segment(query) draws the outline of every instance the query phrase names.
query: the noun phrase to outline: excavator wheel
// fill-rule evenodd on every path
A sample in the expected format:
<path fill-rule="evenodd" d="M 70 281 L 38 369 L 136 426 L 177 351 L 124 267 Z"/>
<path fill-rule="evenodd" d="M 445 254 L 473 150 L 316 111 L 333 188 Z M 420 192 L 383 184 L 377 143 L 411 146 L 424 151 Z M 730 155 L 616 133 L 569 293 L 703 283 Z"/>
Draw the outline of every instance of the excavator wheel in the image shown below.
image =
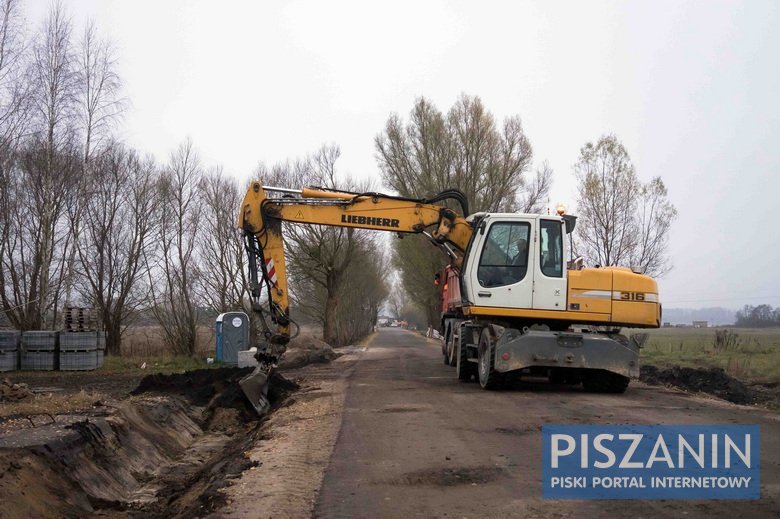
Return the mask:
<path fill-rule="evenodd" d="M 468 360 L 467 348 L 461 337 L 454 343 L 453 347 L 456 358 L 456 371 L 458 379 L 464 381 L 469 381 L 475 373 L 475 364 L 474 364 Z"/>
<path fill-rule="evenodd" d="M 480 384 L 483 389 L 490 390 L 496 389 L 501 386 L 503 375 L 495 370 L 495 349 L 489 327 L 484 327 L 480 335 L 478 350 L 479 354 L 478 373 L 478 379 Z"/>

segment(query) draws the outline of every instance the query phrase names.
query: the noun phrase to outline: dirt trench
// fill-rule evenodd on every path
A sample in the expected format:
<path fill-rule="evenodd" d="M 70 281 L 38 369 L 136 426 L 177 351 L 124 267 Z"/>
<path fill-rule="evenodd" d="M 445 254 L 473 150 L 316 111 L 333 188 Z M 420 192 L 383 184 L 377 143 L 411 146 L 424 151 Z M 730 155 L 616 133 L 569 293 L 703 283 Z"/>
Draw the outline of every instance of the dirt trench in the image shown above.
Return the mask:
<path fill-rule="evenodd" d="M 95 405 L 88 413 L 52 415 L 50 424 L 14 431 L 0 437 L 0 517 L 82 517 L 88 514 L 99 517 L 188 517 L 205 515 L 219 508 L 225 500 L 219 489 L 255 464 L 246 454 L 257 440 L 262 439 L 262 422 L 241 393 L 237 382 L 252 369 L 222 368 L 167 375 L 156 374 L 145 377 L 129 397 L 113 406 Z M 274 409 L 278 409 L 299 386 L 275 372 L 268 392 Z"/>

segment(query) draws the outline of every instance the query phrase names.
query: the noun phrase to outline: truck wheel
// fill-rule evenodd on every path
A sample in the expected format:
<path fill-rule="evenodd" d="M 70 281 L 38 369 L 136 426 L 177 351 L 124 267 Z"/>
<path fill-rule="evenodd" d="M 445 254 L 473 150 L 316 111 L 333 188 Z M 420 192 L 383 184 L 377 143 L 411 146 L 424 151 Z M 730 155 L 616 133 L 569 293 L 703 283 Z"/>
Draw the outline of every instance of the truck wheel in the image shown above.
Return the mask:
<path fill-rule="evenodd" d="M 445 328 L 444 343 L 443 341 L 442 347 L 443 361 L 445 365 L 449 365 L 450 353 L 451 346 L 452 328 L 448 323 Z"/>
<path fill-rule="evenodd" d="M 457 354 L 458 356 L 457 347 L 460 342 L 459 337 L 459 333 L 457 324 L 451 327 L 450 338 L 447 349 L 447 364 L 452 367 L 456 366 L 457 362 Z"/>
<path fill-rule="evenodd" d="M 442 343 L 441 347 L 441 351 L 443 356 L 446 356 L 446 340 L 443 340 Z M 445 338 L 446 336 L 446 327 L 445 329 Z"/>
<path fill-rule="evenodd" d="M 464 381 L 469 381 L 474 371 L 472 363 L 468 361 L 467 348 L 462 340 L 458 340 L 454 345 L 456 361 L 456 371 L 458 379 Z"/>
<path fill-rule="evenodd" d="M 485 326 L 480 335 L 478 350 L 479 354 L 478 373 L 479 382 L 482 388 L 489 390 L 495 389 L 501 384 L 501 374 L 495 371 L 495 351 L 489 328 Z"/>
<path fill-rule="evenodd" d="M 454 367 L 458 362 L 458 344 L 460 344 L 460 327 L 453 327 L 452 336 L 452 344 L 450 347 L 450 366 Z"/>
<path fill-rule="evenodd" d="M 591 372 L 582 373 L 582 383 L 585 390 L 590 392 L 607 393 L 624 393 L 629 385 L 630 379 L 626 377 L 613 373 L 601 370 L 595 370 Z"/>

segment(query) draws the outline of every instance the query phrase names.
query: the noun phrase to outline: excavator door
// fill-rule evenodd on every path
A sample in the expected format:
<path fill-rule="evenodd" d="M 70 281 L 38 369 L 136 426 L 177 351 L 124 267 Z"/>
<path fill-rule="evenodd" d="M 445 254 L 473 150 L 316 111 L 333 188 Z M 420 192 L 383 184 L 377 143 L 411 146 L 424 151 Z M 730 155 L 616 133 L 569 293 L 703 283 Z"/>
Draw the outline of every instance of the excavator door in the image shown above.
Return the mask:
<path fill-rule="evenodd" d="M 567 273 L 565 267 L 565 259 L 567 255 L 567 244 L 564 238 L 565 231 L 564 222 L 559 219 L 539 217 L 534 244 L 534 278 L 533 309 L 548 310 L 566 310 L 567 300 Z"/>
<path fill-rule="evenodd" d="M 470 249 L 475 258 L 467 262 L 466 274 L 470 289 L 469 291 L 473 305 L 506 308 L 532 308 L 534 269 L 532 263 L 534 257 L 532 253 L 535 222 L 534 217 L 524 218 L 508 214 L 506 218 L 496 217 L 487 217 L 481 222 Z"/>

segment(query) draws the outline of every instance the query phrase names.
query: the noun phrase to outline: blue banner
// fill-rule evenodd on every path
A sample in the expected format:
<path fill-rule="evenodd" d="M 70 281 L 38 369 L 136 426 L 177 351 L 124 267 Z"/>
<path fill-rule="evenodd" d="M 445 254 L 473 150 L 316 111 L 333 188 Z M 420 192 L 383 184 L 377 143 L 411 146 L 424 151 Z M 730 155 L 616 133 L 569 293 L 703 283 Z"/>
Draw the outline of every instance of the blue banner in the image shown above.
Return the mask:
<path fill-rule="evenodd" d="M 543 439 L 543 497 L 551 499 L 760 499 L 760 437 L 758 425 L 547 425 L 542 427 Z"/>

